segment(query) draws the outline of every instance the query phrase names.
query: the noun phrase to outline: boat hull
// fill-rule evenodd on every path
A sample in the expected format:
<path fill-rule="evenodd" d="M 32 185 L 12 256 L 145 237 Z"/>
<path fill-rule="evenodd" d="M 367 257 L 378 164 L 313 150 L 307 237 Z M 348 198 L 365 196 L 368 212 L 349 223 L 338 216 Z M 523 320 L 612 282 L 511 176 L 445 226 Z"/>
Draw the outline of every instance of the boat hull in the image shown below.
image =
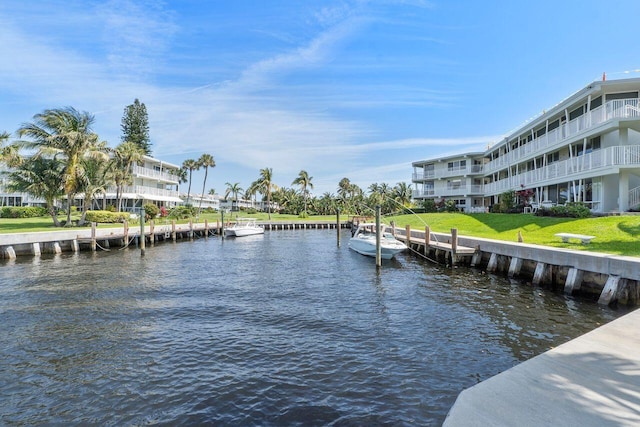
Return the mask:
<path fill-rule="evenodd" d="M 371 239 L 352 238 L 349 242 L 349 248 L 365 256 L 376 257 L 376 243 L 375 238 Z M 385 241 L 381 241 L 381 259 L 392 259 L 397 254 L 405 250 L 406 246 L 402 243 L 398 241 L 391 242 Z"/>
<path fill-rule="evenodd" d="M 254 228 L 235 228 L 237 229 L 230 228 L 225 230 L 225 236 L 230 237 L 241 237 L 253 235 L 264 234 L 264 227 L 256 227 Z"/>

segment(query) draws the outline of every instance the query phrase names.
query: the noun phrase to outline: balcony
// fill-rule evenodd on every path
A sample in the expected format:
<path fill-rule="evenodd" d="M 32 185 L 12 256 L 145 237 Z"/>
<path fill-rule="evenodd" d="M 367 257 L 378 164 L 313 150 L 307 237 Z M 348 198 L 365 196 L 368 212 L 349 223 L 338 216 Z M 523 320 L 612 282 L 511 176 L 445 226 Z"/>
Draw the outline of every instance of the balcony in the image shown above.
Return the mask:
<path fill-rule="evenodd" d="M 484 191 L 484 185 L 465 185 L 467 186 L 454 187 L 450 187 L 434 189 L 414 190 L 413 195 L 414 198 L 424 198 L 457 197 L 464 197 L 472 195 L 483 195 Z"/>
<path fill-rule="evenodd" d="M 160 171 L 150 168 L 146 168 L 135 164 L 132 168 L 133 175 L 138 177 L 152 179 L 172 184 L 178 184 L 178 180 L 177 176 L 168 173 L 164 171 Z"/>
<path fill-rule="evenodd" d="M 412 182 L 418 182 L 426 180 L 453 177 L 464 176 L 474 174 L 482 174 L 484 171 L 482 165 L 472 165 L 467 167 L 459 168 L 455 168 L 439 169 L 431 170 L 421 173 L 414 173 L 412 176 Z"/>
<path fill-rule="evenodd" d="M 636 119 L 640 118 L 640 104 L 638 99 L 634 98 L 632 99 L 612 100 L 561 126 L 548 132 L 544 135 L 531 141 L 526 144 L 495 159 L 485 165 L 485 173 L 493 172 L 515 164 L 526 159 L 530 156 L 541 154 L 548 151 L 557 144 L 575 136 L 606 121 L 613 119 L 626 119 L 631 118 Z"/>
<path fill-rule="evenodd" d="M 585 155 L 553 163 L 545 167 L 521 173 L 511 177 L 484 185 L 486 195 L 498 194 L 510 190 L 517 190 L 523 187 L 529 188 L 561 182 L 567 180 L 575 179 L 577 174 L 586 174 L 613 167 L 640 167 L 640 146 L 617 146 L 599 150 Z"/>

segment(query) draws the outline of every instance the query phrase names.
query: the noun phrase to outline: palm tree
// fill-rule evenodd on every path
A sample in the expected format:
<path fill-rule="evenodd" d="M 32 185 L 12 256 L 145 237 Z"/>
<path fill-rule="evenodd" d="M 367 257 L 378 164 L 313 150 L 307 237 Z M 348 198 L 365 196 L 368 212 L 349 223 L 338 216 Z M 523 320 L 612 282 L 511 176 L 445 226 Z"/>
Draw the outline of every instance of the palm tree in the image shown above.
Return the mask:
<path fill-rule="evenodd" d="M 226 182 L 227 189 L 224 196 L 225 200 L 228 199 L 229 195 L 233 193 L 232 206 L 232 212 L 233 210 L 233 201 L 235 201 L 236 202 L 236 206 L 238 206 L 237 201 L 238 201 L 238 194 L 242 192 L 244 190 L 240 187 L 240 183 L 238 182 L 232 184 L 228 182 Z"/>
<path fill-rule="evenodd" d="M 113 157 L 111 160 L 109 170 L 111 178 L 115 183 L 116 187 L 116 201 L 118 213 L 122 210 L 122 195 L 124 191 L 124 185 L 132 183 L 133 173 L 132 168 L 134 164 L 140 162 L 144 156 L 144 150 L 137 144 L 128 141 L 118 145 L 113 151 Z"/>
<path fill-rule="evenodd" d="M 62 161 L 55 158 L 47 158 L 34 156 L 24 161 L 22 164 L 9 174 L 9 182 L 8 187 L 9 191 L 24 192 L 28 193 L 37 198 L 44 199 L 48 210 L 56 227 L 60 227 L 61 224 L 57 217 L 56 201 L 65 195 L 62 183 L 62 178 L 65 165 Z"/>
<path fill-rule="evenodd" d="M 83 167 L 85 171 L 81 188 L 84 195 L 84 201 L 82 215 L 77 225 L 84 225 L 87 211 L 92 207 L 94 200 L 99 193 L 106 194 L 107 189 L 111 183 L 112 176 L 109 170 L 109 163 L 99 160 L 90 158 L 82 159 Z"/>
<path fill-rule="evenodd" d="M 5 145 L 5 141 L 8 141 L 10 137 L 10 134 L 6 132 L 2 132 L 0 135 L 0 163 L 3 163 L 10 167 L 14 167 L 19 165 L 22 160 L 21 156 L 19 154 L 19 149 L 18 145 L 14 144 Z"/>
<path fill-rule="evenodd" d="M 341 179 L 339 183 L 337 192 L 339 197 L 340 197 L 342 202 L 343 208 L 346 212 L 350 211 L 349 197 L 351 193 L 351 187 L 352 185 L 349 179 L 345 177 Z"/>
<path fill-rule="evenodd" d="M 260 178 L 253 183 L 258 187 L 258 191 L 267 196 L 268 214 L 269 221 L 271 219 L 271 199 L 272 191 L 278 187 L 272 182 L 273 173 L 272 168 L 264 168 L 260 170 Z"/>
<path fill-rule="evenodd" d="M 208 167 L 214 168 L 216 165 L 215 161 L 212 155 L 206 153 L 201 155 L 201 156 L 197 162 L 199 166 L 204 168 L 205 172 L 203 183 L 202 196 L 201 194 L 198 210 L 198 214 L 200 213 L 202 201 L 205 193 L 206 179 L 207 181 Z"/>
<path fill-rule="evenodd" d="M 192 174 L 194 170 L 198 170 L 200 168 L 199 164 L 196 160 L 188 159 L 182 162 L 182 168 L 183 170 L 188 173 L 188 191 L 186 203 L 187 207 L 189 204 L 190 194 L 192 179 Z"/>
<path fill-rule="evenodd" d="M 21 125 L 17 133 L 21 137 L 30 137 L 31 141 L 19 141 L 23 147 L 37 150 L 35 156 L 53 157 L 62 160 L 64 164 L 62 182 L 67 199 L 67 226 L 71 226 L 71 207 L 84 171 L 81 158 L 92 157 L 108 160 L 108 155 L 102 148 L 97 134 L 92 131 L 94 116 L 86 112 L 80 112 L 71 107 L 60 109 L 50 109 L 34 116 L 34 122 Z"/>
<path fill-rule="evenodd" d="M 298 185 L 301 187 L 301 191 L 303 195 L 304 201 L 304 211 L 306 214 L 307 208 L 307 204 L 308 188 L 313 189 L 313 184 L 311 181 L 314 177 L 310 177 L 307 171 L 301 170 L 298 176 L 292 183 L 292 185 Z"/>
<path fill-rule="evenodd" d="M 396 201 L 404 207 L 409 207 L 411 204 L 412 193 L 411 190 L 411 184 L 407 184 L 406 182 L 400 182 L 396 184 L 393 190 L 394 200 Z"/>

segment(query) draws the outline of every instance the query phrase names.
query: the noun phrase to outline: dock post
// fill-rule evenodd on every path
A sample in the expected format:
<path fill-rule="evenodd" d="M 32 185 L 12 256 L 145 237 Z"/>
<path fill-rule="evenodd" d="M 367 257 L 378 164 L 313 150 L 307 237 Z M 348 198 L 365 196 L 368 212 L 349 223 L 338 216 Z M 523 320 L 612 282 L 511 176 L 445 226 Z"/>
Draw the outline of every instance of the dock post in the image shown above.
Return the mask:
<path fill-rule="evenodd" d="M 215 231 L 216 229 L 216 234 L 220 235 L 220 222 L 217 218 L 216 222 L 216 226 Z"/>
<path fill-rule="evenodd" d="M 381 207 L 377 204 L 375 212 L 376 218 L 375 216 L 376 222 L 376 269 L 380 269 L 382 264 L 381 261 L 381 232 L 380 215 Z"/>
<path fill-rule="evenodd" d="M 80 249 L 79 244 L 77 239 L 75 239 L 71 241 L 71 248 L 74 253 L 80 252 L 79 251 Z"/>
<path fill-rule="evenodd" d="M 425 239 L 424 254 L 425 256 L 428 255 L 428 249 L 430 245 L 430 228 L 429 226 L 425 226 Z"/>
<path fill-rule="evenodd" d="M 620 283 L 621 279 L 619 276 L 610 275 L 602 291 L 597 304 L 607 306 L 613 302 L 617 301 L 619 288 Z"/>
<path fill-rule="evenodd" d="M 539 261 L 536 265 L 532 282 L 533 285 L 536 286 L 543 284 L 549 281 L 548 278 L 550 271 L 549 266 L 545 263 Z"/>
<path fill-rule="evenodd" d="M 457 228 L 452 228 L 451 231 L 451 241 L 452 255 L 456 255 L 457 254 L 458 240 L 458 232 Z"/>
<path fill-rule="evenodd" d="M 205 238 L 208 238 L 209 234 L 209 230 L 208 219 L 205 218 L 204 221 L 204 230 Z"/>
<path fill-rule="evenodd" d="M 194 238 L 193 221 L 191 218 L 189 221 L 189 233 L 190 239 L 192 239 Z"/>
<path fill-rule="evenodd" d="M 336 225 L 337 243 L 337 247 L 340 247 L 341 243 L 340 238 L 341 225 L 340 224 L 340 210 L 339 207 L 336 211 Z"/>
<path fill-rule="evenodd" d="M 36 242 L 32 244 L 32 252 L 34 256 L 40 256 L 41 254 L 40 243 Z"/>
<path fill-rule="evenodd" d="M 10 259 L 14 259 L 16 258 L 16 254 L 14 249 L 13 246 L 7 246 L 5 249 L 4 253 L 4 257 Z"/>
<path fill-rule="evenodd" d="M 172 233 L 172 238 L 173 242 L 176 242 L 177 235 L 176 234 L 176 221 L 174 220 L 172 220 L 171 227 L 172 225 L 172 230 L 171 235 Z"/>
<path fill-rule="evenodd" d="M 406 239 L 406 243 L 407 247 L 411 248 L 411 227 L 410 225 L 406 225 L 405 227 Z"/>
<path fill-rule="evenodd" d="M 154 220 L 150 220 L 150 244 L 153 246 L 155 242 L 155 225 Z"/>
<path fill-rule="evenodd" d="M 521 258 L 516 257 L 512 257 L 509 268 L 508 275 L 509 278 L 512 278 L 520 274 L 520 271 L 523 263 L 523 259 Z"/>
<path fill-rule="evenodd" d="M 145 255 L 146 246 L 145 227 L 145 211 L 144 207 L 142 207 L 140 213 L 140 240 L 139 238 L 140 244 L 141 256 Z"/>
<path fill-rule="evenodd" d="M 97 248 L 96 235 L 96 226 L 97 226 L 96 222 L 92 222 L 91 225 L 91 251 L 95 252 Z"/>
<path fill-rule="evenodd" d="M 221 222 L 220 235 L 223 240 L 225 235 L 224 230 L 224 209 L 222 209 L 221 212 Z"/>
<path fill-rule="evenodd" d="M 123 247 L 129 246 L 128 245 L 128 244 L 129 238 L 128 240 L 129 234 L 129 225 L 127 220 L 124 220 L 123 225 Z"/>
<path fill-rule="evenodd" d="M 583 275 L 583 271 L 579 269 L 573 267 L 568 270 L 564 288 L 564 293 L 570 295 L 576 290 L 580 289 L 582 282 Z"/>

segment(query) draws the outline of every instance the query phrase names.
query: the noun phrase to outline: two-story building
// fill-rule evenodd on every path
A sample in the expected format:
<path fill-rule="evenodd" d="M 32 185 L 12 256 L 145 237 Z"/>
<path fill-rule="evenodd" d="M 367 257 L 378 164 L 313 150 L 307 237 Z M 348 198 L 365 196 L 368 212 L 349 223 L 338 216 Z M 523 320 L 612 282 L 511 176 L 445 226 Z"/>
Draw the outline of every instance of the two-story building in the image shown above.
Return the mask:
<path fill-rule="evenodd" d="M 484 198 L 484 204 L 488 206 L 499 201 L 500 194 L 511 190 L 515 191 L 529 189 L 535 193 L 532 202 L 554 204 L 577 201 L 587 204 L 593 212 L 625 211 L 640 207 L 640 78 L 593 82 L 511 133 L 484 152 L 480 176 L 483 181 L 479 196 Z M 414 163 L 414 183 L 424 186 L 430 184 L 420 174 L 428 164 L 443 161 L 448 163 L 453 159 L 476 158 L 477 152 L 455 157 L 438 158 Z M 414 197 L 418 199 L 432 197 L 418 190 Z"/>

